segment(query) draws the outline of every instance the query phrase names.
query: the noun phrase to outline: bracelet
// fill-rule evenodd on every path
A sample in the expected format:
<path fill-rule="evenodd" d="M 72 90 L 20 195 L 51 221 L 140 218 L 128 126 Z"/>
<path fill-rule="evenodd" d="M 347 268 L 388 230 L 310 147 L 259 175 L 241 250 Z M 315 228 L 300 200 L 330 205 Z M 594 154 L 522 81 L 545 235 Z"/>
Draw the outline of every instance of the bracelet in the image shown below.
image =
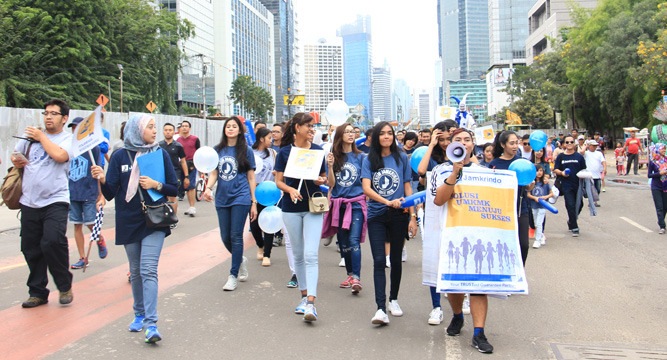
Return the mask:
<path fill-rule="evenodd" d="M 446 181 L 446 178 L 444 181 L 444 184 L 451 186 L 454 186 L 456 184 L 451 184 Z"/>
<path fill-rule="evenodd" d="M 252 200 L 251 203 L 253 204 L 257 204 L 259 203 L 255 200 Z"/>
<path fill-rule="evenodd" d="M 417 214 L 413 214 L 415 213 L 409 215 L 412 217 L 417 218 Z"/>

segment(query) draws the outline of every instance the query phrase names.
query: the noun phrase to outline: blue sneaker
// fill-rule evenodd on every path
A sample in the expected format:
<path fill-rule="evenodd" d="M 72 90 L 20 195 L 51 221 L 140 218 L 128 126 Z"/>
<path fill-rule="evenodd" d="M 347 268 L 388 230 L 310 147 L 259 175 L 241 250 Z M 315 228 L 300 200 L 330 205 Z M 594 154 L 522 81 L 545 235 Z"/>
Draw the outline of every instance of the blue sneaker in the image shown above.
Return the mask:
<path fill-rule="evenodd" d="M 302 297 L 301 301 L 297 307 L 296 306 L 295 313 L 298 314 L 304 314 L 306 309 L 307 303 L 307 297 Z"/>
<path fill-rule="evenodd" d="M 312 304 L 307 304 L 304 314 L 304 321 L 309 322 L 316 321 L 317 319 L 317 315 L 315 306 Z"/>
<path fill-rule="evenodd" d="M 104 259 L 106 258 L 108 254 L 108 250 L 107 248 L 104 240 L 98 240 L 97 243 L 98 247 L 98 251 L 100 259 Z"/>
<path fill-rule="evenodd" d="M 298 286 L 298 281 L 296 275 L 292 275 L 291 279 L 288 282 L 286 286 L 289 288 L 297 288 Z"/>
<path fill-rule="evenodd" d="M 162 340 L 160 333 L 158 331 L 156 326 L 150 326 L 145 332 L 145 342 L 148 343 L 154 343 L 158 341 Z"/>
<path fill-rule="evenodd" d="M 129 329 L 130 332 L 138 332 L 142 331 L 143 327 L 143 321 L 146 317 L 143 315 L 135 314 L 135 317 L 132 323 L 130 324 Z"/>
<path fill-rule="evenodd" d="M 85 260 L 85 258 L 80 258 L 78 262 L 75 263 L 70 266 L 71 269 L 82 269 L 87 263 Z"/>

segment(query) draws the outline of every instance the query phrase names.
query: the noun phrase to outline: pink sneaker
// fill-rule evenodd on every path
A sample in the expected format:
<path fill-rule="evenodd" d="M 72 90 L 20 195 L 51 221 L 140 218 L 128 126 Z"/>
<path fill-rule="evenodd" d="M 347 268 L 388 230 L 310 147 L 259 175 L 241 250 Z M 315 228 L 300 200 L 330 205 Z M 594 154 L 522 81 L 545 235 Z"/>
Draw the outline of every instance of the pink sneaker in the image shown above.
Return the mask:
<path fill-rule="evenodd" d="M 348 276 L 348 277 L 345 282 L 340 283 L 339 287 L 342 288 L 350 288 L 351 286 L 351 282 L 353 278 L 352 276 Z"/>

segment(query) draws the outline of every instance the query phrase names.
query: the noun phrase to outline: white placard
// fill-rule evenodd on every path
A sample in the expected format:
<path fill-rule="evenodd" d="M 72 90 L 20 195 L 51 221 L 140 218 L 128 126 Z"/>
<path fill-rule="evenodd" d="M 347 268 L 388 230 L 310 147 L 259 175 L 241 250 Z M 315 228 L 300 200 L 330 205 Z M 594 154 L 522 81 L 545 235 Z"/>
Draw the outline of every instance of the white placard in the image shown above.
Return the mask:
<path fill-rule="evenodd" d="M 324 158 L 324 150 L 316 150 L 304 149 L 296 147 L 292 147 L 286 166 L 284 173 L 284 177 L 295 178 L 293 179 L 317 180 L 320 174 Z"/>
<path fill-rule="evenodd" d="M 103 142 L 107 142 L 107 140 L 104 136 L 101 124 L 101 112 L 102 106 L 98 106 L 93 113 L 77 125 L 72 140 L 72 153 L 74 158 L 89 150 L 93 149 L 94 147 Z"/>

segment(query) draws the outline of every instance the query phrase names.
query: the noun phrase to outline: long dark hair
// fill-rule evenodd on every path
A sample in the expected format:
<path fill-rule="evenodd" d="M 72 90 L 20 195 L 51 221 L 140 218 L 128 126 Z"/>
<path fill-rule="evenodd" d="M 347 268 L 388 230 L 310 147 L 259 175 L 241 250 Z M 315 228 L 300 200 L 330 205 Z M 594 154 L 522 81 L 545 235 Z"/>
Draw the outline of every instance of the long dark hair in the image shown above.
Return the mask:
<path fill-rule="evenodd" d="M 271 134 L 271 130 L 265 127 L 263 127 L 258 129 L 255 135 L 256 139 L 253 145 L 252 144 L 252 148 L 256 150 L 258 149 L 262 139 Z M 269 149 L 270 146 L 263 150 L 267 158 L 270 154 Z"/>
<path fill-rule="evenodd" d="M 218 152 L 228 146 L 228 139 L 225 133 L 226 126 L 231 120 L 237 123 L 239 130 L 235 147 L 235 158 L 237 162 L 238 166 L 238 172 L 242 173 L 246 172 L 250 169 L 250 165 L 249 161 L 247 157 L 247 145 L 244 132 L 244 126 L 240 119 L 236 116 L 232 116 L 225 121 L 223 127 L 222 136 L 219 144 L 218 144 L 213 148 Z"/>
<path fill-rule="evenodd" d="M 536 170 L 536 177 L 535 181 L 536 183 L 541 182 L 543 182 L 545 174 L 544 168 L 543 166 L 539 164 L 535 164 Z M 543 170 L 543 172 L 541 177 L 542 178 L 538 177 L 537 173 L 539 170 Z"/>
<path fill-rule="evenodd" d="M 445 162 L 446 158 L 446 149 L 441 148 L 438 143 L 438 138 L 434 139 L 431 139 L 431 141 L 436 141 L 436 146 L 432 149 L 431 157 L 437 164 L 441 164 Z M 452 127 L 450 122 L 448 125 L 447 121 L 439 121 L 433 128 L 433 130 L 440 130 L 444 133 L 448 133 L 449 129 Z"/>
<path fill-rule="evenodd" d="M 286 146 L 293 145 L 295 140 L 296 132 L 296 125 L 303 125 L 312 122 L 313 118 L 310 114 L 302 112 L 297 113 L 285 124 L 280 146 L 281 148 Z"/>
<path fill-rule="evenodd" d="M 346 155 L 343 151 L 343 140 L 344 132 L 347 127 L 352 127 L 354 131 L 354 127 L 350 123 L 344 123 L 336 128 L 332 146 L 331 151 L 334 156 L 334 162 L 333 167 L 334 173 L 340 172 L 345 162 Z M 352 153 L 355 154 L 362 153 L 357 148 L 354 140 L 351 145 L 352 147 Z"/>
<path fill-rule="evenodd" d="M 538 150 L 533 149 L 533 151 L 531 155 L 531 159 L 533 163 L 537 163 L 538 160 L 536 155 L 538 151 L 542 151 L 543 152 L 540 162 L 546 162 L 546 158 L 547 154 L 546 147 L 545 148 Z"/>
<path fill-rule="evenodd" d="M 380 169 L 384 167 L 384 162 L 382 156 L 382 148 L 379 139 L 381 130 L 387 126 L 391 127 L 393 139 L 390 146 L 390 150 L 395 160 L 396 164 L 399 164 L 400 160 L 400 154 L 398 148 L 396 144 L 396 139 L 394 130 L 390 123 L 386 121 L 380 121 L 373 129 L 371 140 L 371 147 L 368 156 L 371 166 L 371 171 L 376 172 Z"/>
<path fill-rule="evenodd" d="M 509 130 L 505 130 L 498 133 L 494 141 L 494 146 L 493 155 L 494 159 L 498 158 L 503 154 L 504 150 L 502 145 L 507 143 L 511 135 L 513 135 L 519 138 L 517 134 L 513 131 Z"/>

